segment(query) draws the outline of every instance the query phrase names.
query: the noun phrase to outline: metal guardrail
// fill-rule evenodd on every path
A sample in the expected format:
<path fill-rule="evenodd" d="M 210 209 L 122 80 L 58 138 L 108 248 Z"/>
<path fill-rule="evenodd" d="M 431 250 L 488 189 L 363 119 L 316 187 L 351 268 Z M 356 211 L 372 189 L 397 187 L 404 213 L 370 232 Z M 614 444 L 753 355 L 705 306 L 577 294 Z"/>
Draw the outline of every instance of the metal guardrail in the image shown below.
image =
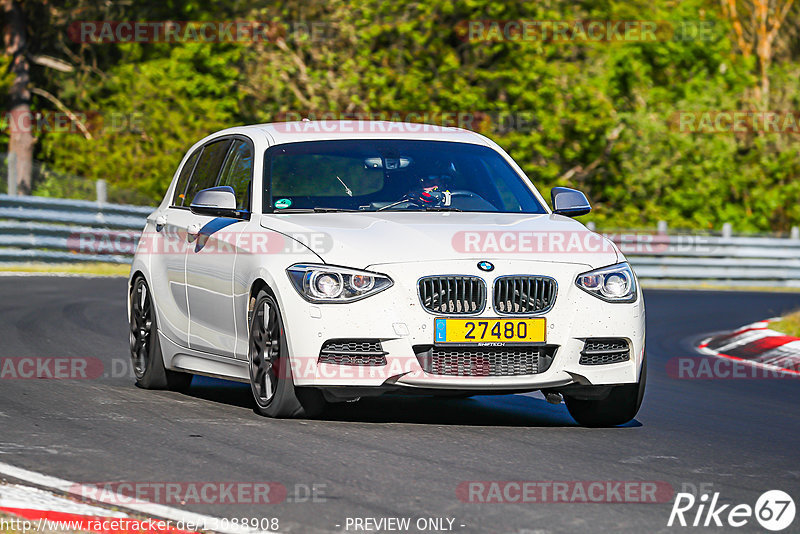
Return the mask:
<path fill-rule="evenodd" d="M 87 201 L 59 199 L 40 197 L 27 197 L 0 195 L 0 262 L 24 262 L 28 261 L 51 262 L 77 262 L 98 261 L 116 263 L 131 263 L 131 254 L 120 254 L 118 250 L 109 250 L 105 254 L 101 245 L 94 252 L 83 250 L 80 246 L 80 236 L 93 235 L 109 232 L 118 237 L 122 233 L 130 240 L 135 240 L 143 228 L 146 216 L 153 212 L 153 207 L 121 205 Z"/>
<path fill-rule="evenodd" d="M 41 221 L 55 223 L 65 223 L 80 224 L 102 228 L 133 229 L 142 229 L 144 225 L 144 218 L 155 209 L 151 207 L 122 205 L 76 200 L 57 199 L 44 197 L 28 197 L 0 195 L 0 219 L 12 219 L 22 221 Z"/>
<path fill-rule="evenodd" d="M 609 235 L 628 258 L 640 279 L 649 286 L 698 284 L 709 285 L 781 287 L 800 287 L 800 239 L 795 231 L 792 238 L 732 236 L 728 230 L 723 237 L 706 235 L 677 235 L 637 233 Z M 120 205 L 86 201 L 0 195 L 0 262 L 40 261 L 45 262 L 75 262 L 94 261 L 129 263 L 134 244 L 144 226 L 146 216 L 153 211 L 152 207 Z M 96 237 L 88 246 L 82 246 L 81 237 Z M 104 247 L 102 238 L 107 236 L 113 242 Z M 660 230 L 666 231 L 666 225 L 660 225 Z"/>
<path fill-rule="evenodd" d="M 787 238 L 736 236 L 632 234 L 625 236 L 614 236 L 614 240 L 633 266 L 638 277 L 649 285 L 713 285 L 767 287 L 800 287 L 800 238 Z"/>

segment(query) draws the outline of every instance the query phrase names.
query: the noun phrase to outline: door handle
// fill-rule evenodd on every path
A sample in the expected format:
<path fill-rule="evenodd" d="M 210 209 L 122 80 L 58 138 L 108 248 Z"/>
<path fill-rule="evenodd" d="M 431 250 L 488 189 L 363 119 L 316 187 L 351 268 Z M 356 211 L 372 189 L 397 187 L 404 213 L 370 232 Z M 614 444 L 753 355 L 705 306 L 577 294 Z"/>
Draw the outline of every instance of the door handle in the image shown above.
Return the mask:
<path fill-rule="evenodd" d="M 200 232 L 200 226 L 197 224 L 190 224 L 187 228 L 187 232 L 189 239 L 189 241 L 193 241 L 198 235 Z"/>

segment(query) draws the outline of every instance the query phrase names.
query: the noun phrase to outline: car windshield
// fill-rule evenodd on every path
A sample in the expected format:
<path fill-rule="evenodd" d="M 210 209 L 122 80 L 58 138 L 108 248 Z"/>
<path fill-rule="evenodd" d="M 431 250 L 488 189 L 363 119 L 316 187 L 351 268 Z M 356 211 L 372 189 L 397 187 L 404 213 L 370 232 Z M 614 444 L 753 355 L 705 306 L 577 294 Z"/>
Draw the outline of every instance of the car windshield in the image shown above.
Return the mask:
<path fill-rule="evenodd" d="M 265 162 L 265 212 L 322 211 L 452 211 L 544 214 L 546 210 L 516 172 L 499 153 L 488 147 L 472 144 L 440 141 L 365 139 L 303 142 L 278 145 L 267 150 Z"/>

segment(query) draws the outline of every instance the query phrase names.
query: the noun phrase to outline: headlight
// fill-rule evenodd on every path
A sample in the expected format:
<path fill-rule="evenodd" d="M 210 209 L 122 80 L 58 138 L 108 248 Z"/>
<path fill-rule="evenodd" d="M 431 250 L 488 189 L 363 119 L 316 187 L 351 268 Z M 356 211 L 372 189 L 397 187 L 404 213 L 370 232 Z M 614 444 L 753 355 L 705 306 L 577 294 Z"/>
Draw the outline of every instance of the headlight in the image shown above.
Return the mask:
<path fill-rule="evenodd" d="M 335 272 L 311 271 L 308 281 L 308 288 L 312 297 L 323 299 L 337 298 L 343 292 L 343 276 Z"/>
<path fill-rule="evenodd" d="M 636 300 L 637 296 L 636 278 L 628 263 L 621 263 L 580 274 L 576 280 L 576 285 L 585 291 L 603 300 L 610 302 L 632 302 Z"/>
<path fill-rule="evenodd" d="M 361 299 L 384 290 L 392 286 L 393 282 L 389 277 L 377 273 L 324 265 L 312 265 L 298 264 L 287 269 L 287 273 L 295 288 L 302 297 L 311 302 L 320 303 L 341 303 L 350 302 Z"/>

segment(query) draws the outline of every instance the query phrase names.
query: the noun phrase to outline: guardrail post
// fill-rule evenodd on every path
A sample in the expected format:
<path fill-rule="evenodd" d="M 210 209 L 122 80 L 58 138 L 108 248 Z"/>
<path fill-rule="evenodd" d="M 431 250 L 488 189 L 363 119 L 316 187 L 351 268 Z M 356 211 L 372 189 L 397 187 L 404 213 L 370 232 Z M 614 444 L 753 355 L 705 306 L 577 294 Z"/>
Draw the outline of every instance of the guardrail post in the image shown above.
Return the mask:
<path fill-rule="evenodd" d="M 662 235 L 666 235 L 668 231 L 668 226 L 667 222 L 662 220 L 663 221 L 658 221 L 657 226 L 657 233 Z"/>
<path fill-rule="evenodd" d="M 596 230 L 596 226 L 594 222 L 592 221 L 590 221 L 586 223 L 586 226 L 588 230 L 593 232 Z"/>
<path fill-rule="evenodd" d="M 7 157 L 8 185 L 7 194 L 13 196 L 17 196 L 17 187 L 16 164 L 16 153 L 10 152 Z"/>
<path fill-rule="evenodd" d="M 722 237 L 724 238 L 728 238 L 732 237 L 732 227 L 731 223 L 724 223 L 722 227 Z"/>
<path fill-rule="evenodd" d="M 800 227 L 795 226 L 791 228 L 790 234 L 790 238 L 796 240 L 800 239 Z"/>
<path fill-rule="evenodd" d="M 97 202 L 101 204 L 107 203 L 107 185 L 105 180 L 99 179 L 96 182 Z"/>

